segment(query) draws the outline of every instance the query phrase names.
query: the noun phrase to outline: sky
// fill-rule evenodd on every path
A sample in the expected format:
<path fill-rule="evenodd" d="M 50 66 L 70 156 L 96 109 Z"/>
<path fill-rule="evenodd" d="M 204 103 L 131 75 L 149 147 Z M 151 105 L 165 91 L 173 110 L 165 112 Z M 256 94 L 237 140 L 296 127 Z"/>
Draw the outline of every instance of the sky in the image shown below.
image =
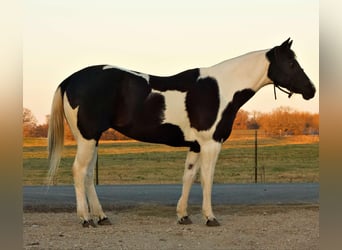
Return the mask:
<path fill-rule="evenodd" d="M 140 1 L 136 0 L 117 1 L 113 0 L 72 0 L 24 0 L 23 39 L 23 106 L 31 110 L 40 123 L 45 123 L 45 116 L 49 114 L 54 91 L 63 80 L 73 73 L 87 66 L 99 64 L 108 64 L 155 75 L 172 75 L 187 69 L 210 66 L 231 58 L 253 51 L 271 48 L 278 45 L 290 37 L 294 40 L 292 47 L 297 56 L 297 60 L 318 90 L 314 99 L 305 102 L 300 95 L 295 95 L 289 99 L 286 94 L 277 90 L 277 100 L 275 100 L 272 86 L 266 86 L 241 108 L 247 111 L 269 112 L 281 106 L 287 106 L 297 110 L 315 113 L 319 113 L 319 0 L 279 0 L 243 0 L 239 1 L 221 0 L 200 1 L 196 0 L 175 0 L 171 1 L 151 0 Z"/>

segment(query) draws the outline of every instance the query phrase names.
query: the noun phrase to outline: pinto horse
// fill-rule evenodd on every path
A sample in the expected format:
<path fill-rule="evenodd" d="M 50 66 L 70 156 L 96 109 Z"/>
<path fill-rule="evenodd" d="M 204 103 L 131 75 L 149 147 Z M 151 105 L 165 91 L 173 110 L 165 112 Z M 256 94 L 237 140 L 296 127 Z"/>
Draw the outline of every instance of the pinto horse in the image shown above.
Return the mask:
<path fill-rule="evenodd" d="M 95 226 L 93 218 L 97 218 L 99 225 L 112 224 L 103 211 L 94 186 L 93 174 L 97 159 L 98 143 L 102 133 L 108 129 L 112 128 L 134 139 L 145 142 L 165 144 L 176 147 L 188 147 L 184 173 L 182 193 L 177 205 L 178 224 L 191 224 L 187 209 L 189 193 L 196 174 L 200 168 L 203 195 L 202 212 L 208 226 L 219 226 L 212 209 L 211 198 L 215 165 L 223 142 L 230 136 L 234 119 L 239 108 L 251 98 L 259 89 L 268 84 L 287 89 L 290 94 L 299 92 L 307 101 L 315 96 L 315 88 L 297 61 L 295 55 L 291 48 L 292 41 L 288 39 L 280 45 L 270 49 L 252 52 L 220 63 L 210 67 L 190 69 L 172 76 L 164 77 L 150 75 L 107 65 L 90 66 L 71 75 L 58 86 L 53 99 L 48 136 L 49 140 L 49 149 L 50 179 L 55 173 L 59 164 L 63 147 L 63 122 L 65 116 L 77 143 L 77 153 L 72 167 L 77 205 L 77 213 L 84 227 Z"/>

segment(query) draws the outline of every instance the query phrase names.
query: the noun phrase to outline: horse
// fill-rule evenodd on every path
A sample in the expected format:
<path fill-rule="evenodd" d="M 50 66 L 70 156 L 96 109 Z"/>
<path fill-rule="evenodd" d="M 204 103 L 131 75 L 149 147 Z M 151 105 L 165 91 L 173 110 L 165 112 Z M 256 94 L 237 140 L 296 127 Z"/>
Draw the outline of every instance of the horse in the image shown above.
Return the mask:
<path fill-rule="evenodd" d="M 111 225 L 111 222 L 103 211 L 94 186 L 93 174 L 97 159 L 98 143 L 102 133 L 108 129 L 112 128 L 133 139 L 145 142 L 163 144 L 175 147 L 185 147 L 189 148 L 185 162 L 182 191 L 176 210 L 178 224 L 192 224 L 187 211 L 189 193 L 196 174 L 200 170 L 203 195 L 202 212 L 207 226 L 219 226 L 220 224 L 213 213 L 211 200 L 213 180 L 215 167 L 222 144 L 230 135 L 236 114 L 240 107 L 256 94 L 258 90 L 269 84 L 288 92 L 290 98 L 293 93 L 301 94 L 306 101 L 315 96 L 315 87 L 299 64 L 291 47 L 293 41 L 289 38 L 280 45 L 270 49 L 255 51 L 230 59 L 209 67 L 193 68 L 171 76 L 156 76 L 108 65 L 100 65 L 90 66 L 72 74 L 61 83 L 56 90 L 53 98 L 48 132 L 49 170 L 50 181 L 56 172 L 60 162 L 64 141 L 63 131 L 65 118 L 77 143 L 77 151 L 72 168 L 77 206 L 77 214 L 81 221 L 83 227 L 96 227 L 95 218 L 98 225 Z"/>

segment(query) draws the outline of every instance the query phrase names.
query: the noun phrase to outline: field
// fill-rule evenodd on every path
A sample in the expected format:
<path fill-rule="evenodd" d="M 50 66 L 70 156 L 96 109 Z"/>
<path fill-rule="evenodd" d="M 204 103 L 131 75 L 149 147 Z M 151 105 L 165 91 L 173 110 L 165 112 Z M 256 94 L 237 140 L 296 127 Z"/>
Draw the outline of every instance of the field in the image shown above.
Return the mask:
<path fill-rule="evenodd" d="M 186 153 L 186 148 L 175 148 L 162 145 L 143 143 L 135 141 L 101 141 L 99 147 L 98 174 L 99 184 L 160 184 L 181 183 Z M 309 136 L 269 137 L 258 135 L 258 182 L 319 182 L 319 140 L 318 136 Z M 235 131 L 227 142 L 223 146 L 216 168 L 214 180 L 215 183 L 249 183 L 254 182 L 255 153 L 254 143 L 255 145 L 254 131 Z M 48 167 L 47 156 L 47 138 L 25 138 L 23 144 L 23 185 L 46 185 Z M 61 164 L 58 173 L 55 178 L 56 185 L 72 184 L 71 167 L 77 147 L 73 141 L 66 141 Z"/>

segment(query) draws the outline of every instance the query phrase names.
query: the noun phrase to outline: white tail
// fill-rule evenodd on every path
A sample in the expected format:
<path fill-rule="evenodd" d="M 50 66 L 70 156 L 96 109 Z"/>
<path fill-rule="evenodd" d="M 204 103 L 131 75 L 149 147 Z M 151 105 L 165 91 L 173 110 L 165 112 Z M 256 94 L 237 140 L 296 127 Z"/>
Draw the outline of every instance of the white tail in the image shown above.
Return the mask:
<path fill-rule="evenodd" d="M 59 166 L 60 161 L 64 143 L 64 112 L 62 95 L 60 87 L 56 91 L 54 95 L 51 112 L 48 133 L 48 156 L 49 164 L 48 183 L 49 185 L 53 184 L 53 178 Z"/>

